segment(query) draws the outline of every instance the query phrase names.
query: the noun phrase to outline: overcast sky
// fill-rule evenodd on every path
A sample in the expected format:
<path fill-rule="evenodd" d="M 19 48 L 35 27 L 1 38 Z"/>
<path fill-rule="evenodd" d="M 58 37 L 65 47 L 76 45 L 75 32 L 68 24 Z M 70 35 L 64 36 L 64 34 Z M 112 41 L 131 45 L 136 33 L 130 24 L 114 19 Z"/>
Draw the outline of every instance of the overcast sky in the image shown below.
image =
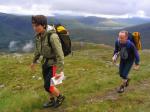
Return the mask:
<path fill-rule="evenodd" d="M 120 17 L 124 18 L 131 17 L 150 17 L 150 0 L 0 0 L 0 12 L 9 13 L 20 14 L 29 15 L 42 14 L 51 16 L 57 14 L 64 14 L 73 15 L 93 16 L 98 16 L 111 18 L 112 17 Z"/>

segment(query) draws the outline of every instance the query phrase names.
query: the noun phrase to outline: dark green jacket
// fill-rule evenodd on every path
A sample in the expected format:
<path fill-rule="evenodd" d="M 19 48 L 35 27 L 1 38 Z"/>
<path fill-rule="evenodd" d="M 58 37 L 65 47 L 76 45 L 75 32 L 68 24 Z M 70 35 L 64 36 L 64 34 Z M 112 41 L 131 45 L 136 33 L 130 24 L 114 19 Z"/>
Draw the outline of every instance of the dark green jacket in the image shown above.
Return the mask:
<path fill-rule="evenodd" d="M 64 56 L 62 48 L 59 37 L 58 36 L 55 31 L 56 30 L 47 30 L 42 34 L 37 34 L 35 37 L 35 50 L 33 62 L 34 63 L 38 62 L 36 61 L 41 57 L 39 56 L 43 56 L 43 60 L 44 62 L 47 57 L 48 59 L 48 64 L 49 66 L 53 66 L 53 65 L 57 67 L 56 73 L 59 74 L 62 70 L 63 72 L 64 64 Z M 50 39 L 50 46 L 48 40 L 48 35 L 51 34 L 49 41 Z"/>

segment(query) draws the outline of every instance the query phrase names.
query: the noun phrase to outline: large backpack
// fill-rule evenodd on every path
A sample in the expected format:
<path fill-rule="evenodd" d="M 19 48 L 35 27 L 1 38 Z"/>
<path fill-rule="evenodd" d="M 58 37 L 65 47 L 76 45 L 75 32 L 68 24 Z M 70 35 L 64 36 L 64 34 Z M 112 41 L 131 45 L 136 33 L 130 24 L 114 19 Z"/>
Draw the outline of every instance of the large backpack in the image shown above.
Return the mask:
<path fill-rule="evenodd" d="M 64 54 L 64 56 L 68 56 L 71 52 L 71 40 L 69 34 L 69 33 L 66 28 L 62 25 L 60 24 L 56 24 L 58 25 L 53 25 L 56 31 L 56 33 L 57 33 L 61 43 L 63 52 Z M 49 35 L 48 40 L 50 46 L 50 42 L 49 37 L 52 35 Z"/>
<path fill-rule="evenodd" d="M 137 50 L 142 50 L 142 49 L 141 36 L 139 32 L 133 32 L 132 34 L 133 36 L 132 37 L 134 41 L 135 47 L 136 45 Z"/>

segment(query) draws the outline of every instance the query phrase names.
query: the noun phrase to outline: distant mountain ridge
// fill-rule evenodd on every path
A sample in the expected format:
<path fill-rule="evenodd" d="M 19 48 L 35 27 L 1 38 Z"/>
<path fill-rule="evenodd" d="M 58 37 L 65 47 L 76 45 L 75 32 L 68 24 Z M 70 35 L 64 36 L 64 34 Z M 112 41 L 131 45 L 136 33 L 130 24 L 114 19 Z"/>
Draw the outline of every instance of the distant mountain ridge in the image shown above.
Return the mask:
<path fill-rule="evenodd" d="M 72 16 L 63 16 L 57 15 L 54 17 L 48 17 L 48 20 L 49 24 L 57 23 L 61 23 L 67 27 L 70 32 L 71 38 L 72 40 L 79 41 L 83 41 L 94 42 L 98 43 L 105 44 L 113 45 L 118 33 L 120 29 L 126 29 L 130 31 L 140 31 L 142 35 L 142 40 L 144 44 L 144 48 L 150 48 L 149 44 L 150 40 L 149 35 L 150 35 L 149 30 L 150 26 L 149 19 L 138 18 L 124 19 L 111 19 L 95 17 L 88 17 L 76 16 L 78 17 Z M 14 15 L 10 14 L 0 13 L 0 50 L 6 49 L 7 50 L 9 45 L 11 41 L 16 41 L 20 43 L 19 46 L 23 46 L 21 45 L 24 44 L 28 41 L 33 40 L 34 33 L 31 24 L 31 16 Z M 136 25 L 139 24 L 141 25 Z"/>

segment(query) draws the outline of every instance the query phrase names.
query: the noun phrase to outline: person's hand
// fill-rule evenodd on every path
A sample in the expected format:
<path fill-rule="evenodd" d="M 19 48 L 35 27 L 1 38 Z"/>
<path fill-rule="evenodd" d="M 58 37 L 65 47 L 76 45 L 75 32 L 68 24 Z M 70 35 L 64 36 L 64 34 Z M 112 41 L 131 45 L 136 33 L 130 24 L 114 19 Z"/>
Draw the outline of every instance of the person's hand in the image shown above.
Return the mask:
<path fill-rule="evenodd" d="M 116 62 L 116 60 L 112 59 L 113 64 L 117 63 Z"/>
<path fill-rule="evenodd" d="M 61 74 L 56 74 L 55 79 L 59 79 L 63 74 L 63 72 L 59 73 Z"/>
<path fill-rule="evenodd" d="M 140 65 L 135 64 L 134 66 L 134 70 L 139 70 L 140 66 Z"/>
<path fill-rule="evenodd" d="M 112 58 L 112 61 L 114 65 L 116 62 L 116 57 L 115 54 Z"/>
<path fill-rule="evenodd" d="M 30 66 L 32 72 L 36 71 L 35 70 L 35 68 L 36 64 L 34 63 L 33 62 Z"/>

